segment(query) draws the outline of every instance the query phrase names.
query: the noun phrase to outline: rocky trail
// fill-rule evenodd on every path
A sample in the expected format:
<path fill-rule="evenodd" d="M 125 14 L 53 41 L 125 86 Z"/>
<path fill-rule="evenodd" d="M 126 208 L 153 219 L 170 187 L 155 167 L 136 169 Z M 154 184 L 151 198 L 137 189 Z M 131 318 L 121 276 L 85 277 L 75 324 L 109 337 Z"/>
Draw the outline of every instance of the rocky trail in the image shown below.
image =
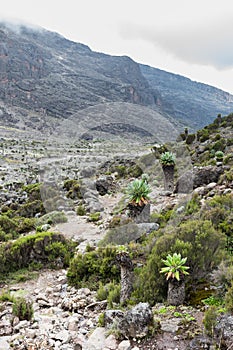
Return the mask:
<path fill-rule="evenodd" d="M 113 336 L 105 337 L 102 329 L 97 337 L 90 336 L 98 325 L 98 320 L 100 313 L 106 309 L 106 302 L 98 302 L 95 297 L 95 293 L 86 288 L 81 289 L 77 291 L 74 288 L 67 286 L 66 271 L 62 270 L 55 271 L 51 270 L 46 270 L 41 272 L 36 279 L 5 286 L 5 289 L 9 289 L 13 295 L 20 295 L 25 297 L 33 302 L 34 316 L 33 322 L 27 321 L 21 321 L 16 317 L 12 318 L 11 309 L 11 303 L 7 303 L 6 308 L 0 315 L 0 350 L 8 350 L 10 342 L 15 350 L 26 349 L 34 350 L 39 349 L 55 349 L 59 350 L 84 349 L 88 350 L 101 349 L 126 349 L 124 343 L 120 346 L 118 341 Z M 64 234 L 67 237 L 79 242 L 79 251 L 84 251 L 87 244 L 95 245 L 105 236 L 107 224 L 112 216 L 113 210 L 119 202 L 123 195 L 120 191 L 116 194 L 108 194 L 99 197 L 100 204 L 103 209 L 101 212 L 102 218 L 100 226 L 88 221 L 86 216 L 81 217 L 77 216 L 75 212 L 70 211 L 66 213 L 68 219 L 68 223 L 61 223 L 52 227 L 50 230 Z M 174 196 L 170 197 L 161 195 L 161 188 L 155 188 L 150 197 L 155 198 L 159 210 L 169 203 L 177 202 L 178 196 Z M 155 202 L 152 206 L 153 210 L 157 209 Z M 104 347 L 99 344 L 103 341 Z"/>
<path fill-rule="evenodd" d="M 77 290 L 67 284 L 66 270 L 43 270 L 36 279 L 4 286 L 14 295 L 23 296 L 33 302 L 34 316 L 32 321 L 20 320 L 12 315 L 12 302 L 6 302 L 4 308 L 0 310 L 0 350 L 6 350 L 10 349 L 21 350 L 125 350 L 153 349 L 162 350 L 191 350 L 202 349 L 201 345 L 193 344 L 184 336 L 187 326 L 183 317 L 173 317 L 174 309 L 169 315 L 162 315 L 158 312 L 163 305 L 156 305 L 153 309 L 153 313 L 158 313 L 161 330 L 157 335 L 148 339 L 143 337 L 132 337 L 130 341 L 127 336 L 122 340 L 117 340 L 114 330 L 110 332 L 99 326 L 98 322 L 100 314 L 106 310 L 108 301 L 97 301 L 96 292 L 90 291 L 87 287 Z M 101 208 L 101 220 L 100 224 L 89 222 L 87 216 L 80 217 L 72 210 L 65 212 L 69 222 L 54 225 L 51 230 L 61 233 L 79 243 L 78 250 L 84 252 L 87 244 L 96 246 L 99 241 L 105 236 L 109 222 L 112 217 L 113 211 L 124 195 L 121 190 L 116 193 L 98 196 L 98 201 L 93 202 Z M 164 207 L 177 205 L 178 209 L 182 212 L 182 207 L 187 195 L 179 193 L 173 194 L 164 192 L 162 188 L 154 186 L 151 195 L 151 211 L 160 212 Z M 203 332 L 202 328 L 203 310 L 194 309 L 183 306 L 182 312 L 195 320 L 190 322 L 190 332 Z M 225 187 L 219 187 L 215 182 L 208 186 L 210 191 L 226 191 Z M 200 337 L 199 341 L 205 345 L 207 340 Z M 202 191 L 204 187 L 198 187 L 195 192 Z M 147 307 L 142 303 L 142 309 Z"/>

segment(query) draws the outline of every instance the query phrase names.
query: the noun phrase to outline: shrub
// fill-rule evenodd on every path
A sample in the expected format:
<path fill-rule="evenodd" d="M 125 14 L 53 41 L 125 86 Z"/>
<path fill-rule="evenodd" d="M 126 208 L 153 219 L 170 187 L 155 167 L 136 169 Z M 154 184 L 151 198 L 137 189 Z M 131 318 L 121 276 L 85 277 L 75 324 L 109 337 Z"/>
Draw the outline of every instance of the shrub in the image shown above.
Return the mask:
<path fill-rule="evenodd" d="M 215 154 L 216 159 L 219 160 L 219 161 L 223 159 L 224 155 L 225 154 L 221 151 L 216 151 Z"/>
<path fill-rule="evenodd" d="M 185 210 L 185 214 L 187 215 L 191 215 L 199 211 L 199 210 L 201 206 L 200 201 L 200 197 L 196 194 L 194 194 L 190 200 L 186 205 Z"/>
<path fill-rule="evenodd" d="M 96 222 L 100 220 L 101 216 L 100 212 L 93 212 L 95 213 L 90 213 L 88 220 L 88 221 L 92 222 Z"/>
<path fill-rule="evenodd" d="M 207 278 L 208 274 L 219 264 L 224 254 L 225 238 L 223 233 L 217 231 L 209 221 L 195 220 L 190 220 L 180 225 L 180 227 L 167 227 L 163 236 L 159 237 L 156 241 L 145 266 L 141 270 L 136 279 L 134 296 L 141 301 L 146 301 L 153 305 L 156 302 L 163 301 L 166 295 L 166 283 L 160 273 L 159 273 L 162 267 L 162 259 L 166 259 L 167 254 L 172 254 L 179 251 L 182 256 L 187 256 L 187 265 L 190 267 L 189 272 L 189 276 L 187 276 L 187 284 L 191 284 L 193 289 L 195 285 L 197 285 L 199 280 Z"/>
<path fill-rule="evenodd" d="M 114 280 L 119 282 L 120 276 L 120 271 L 119 267 L 116 263 L 116 247 L 108 247 L 104 248 L 99 248 L 95 251 L 87 252 L 84 254 L 78 254 L 71 260 L 69 268 L 67 273 L 68 283 L 78 288 L 85 286 L 89 286 L 89 288 L 96 288 L 100 282 L 107 283 Z"/>
<path fill-rule="evenodd" d="M 29 199 L 29 201 L 41 200 L 41 193 L 40 191 L 41 187 L 41 183 L 34 183 L 36 184 L 31 184 L 23 186 L 22 189 L 23 191 L 27 192 Z"/>
<path fill-rule="evenodd" d="M 217 141 L 213 144 L 212 149 L 216 150 L 215 151 L 215 152 L 220 151 L 224 152 L 222 151 L 224 151 L 226 147 L 226 143 L 224 139 L 221 139 Z"/>
<path fill-rule="evenodd" d="M 0 215 L 0 227 L 6 234 L 11 233 L 12 235 L 14 231 L 15 232 L 17 228 L 17 226 L 16 222 L 12 219 L 11 219 L 6 215 Z"/>
<path fill-rule="evenodd" d="M 215 284 L 218 288 L 216 290 L 218 296 L 222 297 L 230 287 L 233 280 L 233 265 L 225 260 L 220 263 L 216 270 L 213 271 L 211 275 L 211 279 Z"/>
<path fill-rule="evenodd" d="M 101 282 L 97 291 L 97 300 L 103 301 L 101 300 L 107 300 L 108 302 L 108 306 L 111 307 L 113 306 L 113 303 L 115 303 L 119 304 L 120 302 L 120 291 L 121 287 L 119 283 L 118 284 L 114 281 L 104 285 Z"/>
<path fill-rule="evenodd" d="M 77 207 L 77 208 L 76 212 L 78 216 L 82 216 L 86 215 L 86 211 L 84 206 L 81 204 Z"/>
<path fill-rule="evenodd" d="M 209 307 L 205 313 L 204 317 L 203 322 L 207 335 L 212 336 L 213 336 L 214 332 L 214 327 L 216 326 L 217 322 L 217 317 L 218 315 L 216 306 L 213 305 Z"/>
<path fill-rule="evenodd" d="M 35 200 L 31 202 L 28 201 L 27 203 L 23 204 L 17 209 L 16 214 L 17 215 L 22 217 L 26 217 L 30 218 L 34 217 L 37 213 L 45 213 L 45 210 L 43 204 L 41 200 Z"/>
<path fill-rule="evenodd" d="M 226 165 L 226 164 L 233 165 L 233 154 L 231 153 L 229 154 L 228 154 L 224 157 L 223 164 Z"/>
<path fill-rule="evenodd" d="M 67 192 L 67 197 L 73 199 L 82 199 L 83 197 L 81 191 L 81 186 L 79 181 L 74 179 L 69 179 L 64 182 L 63 187 Z"/>
<path fill-rule="evenodd" d="M 227 292 L 225 296 L 225 306 L 228 312 L 233 313 L 233 279 L 231 282 L 231 285 Z"/>
<path fill-rule="evenodd" d="M 188 145 L 193 143 L 196 137 L 196 135 L 194 134 L 188 134 L 186 140 L 186 142 Z"/>
<path fill-rule="evenodd" d="M 42 233 L 38 233 L 21 237 L 14 241 L 9 243 L 5 243 L 0 246 L 0 274 L 2 277 L 6 276 L 9 272 L 13 272 L 23 268 L 27 268 L 33 263 L 41 263 L 44 265 L 53 263 L 53 267 L 58 262 L 62 262 L 65 267 L 69 259 L 73 256 L 74 248 L 74 244 L 65 239 L 63 235 L 57 233 L 47 232 Z M 54 244 L 60 242 L 60 245 Z M 67 253 L 64 255 L 64 251 Z M 62 253 L 63 255 L 59 255 Z"/>
<path fill-rule="evenodd" d="M 16 298 L 13 303 L 13 306 L 12 311 L 14 315 L 18 317 L 21 322 L 21 320 L 25 320 L 29 321 L 32 319 L 33 315 L 33 311 L 32 302 L 23 298 Z"/>
<path fill-rule="evenodd" d="M 67 218 L 64 212 L 58 211 L 53 211 L 44 215 L 37 220 L 37 225 L 39 226 L 47 224 L 52 225 L 54 225 L 60 223 L 65 223 L 67 222 Z"/>
<path fill-rule="evenodd" d="M 197 140 L 201 142 L 204 142 L 209 139 L 210 134 L 208 129 L 204 129 L 197 131 Z"/>

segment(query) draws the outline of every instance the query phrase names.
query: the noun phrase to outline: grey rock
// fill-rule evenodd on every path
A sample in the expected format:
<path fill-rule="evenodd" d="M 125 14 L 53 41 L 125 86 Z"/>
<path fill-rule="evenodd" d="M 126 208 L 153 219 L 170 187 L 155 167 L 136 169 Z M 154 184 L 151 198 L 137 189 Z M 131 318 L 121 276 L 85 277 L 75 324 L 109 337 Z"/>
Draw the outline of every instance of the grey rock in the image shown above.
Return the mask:
<path fill-rule="evenodd" d="M 203 349 L 208 350 L 212 350 L 216 349 L 214 345 L 215 345 L 214 341 L 207 336 L 205 335 L 198 335 L 193 338 L 187 348 L 187 350 L 201 350 Z"/>
<path fill-rule="evenodd" d="M 0 350 L 6 350 L 10 349 L 10 346 L 8 341 L 10 338 L 6 336 L 1 336 L 0 339 Z"/>
<path fill-rule="evenodd" d="M 105 330 L 103 327 L 97 327 L 90 336 L 88 340 L 84 346 L 83 345 L 83 350 L 103 350 L 103 347 L 104 349 L 106 339 Z"/>
<path fill-rule="evenodd" d="M 112 325 L 118 325 L 118 324 L 124 317 L 124 312 L 120 310 L 106 310 L 104 313 L 104 326 L 107 328 L 112 327 Z"/>
<path fill-rule="evenodd" d="M 96 180 L 96 188 L 99 194 L 102 196 L 108 193 L 115 191 L 116 187 L 116 184 L 115 184 L 112 176 L 103 176 Z"/>
<path fill-rule="evenodd" d="M 123 340 L 123 341 L 119 343 L 118 348 L 118 350 L 129 350 L 131 349 L 131 345 L 129 340 Z"/>
<path fill-rule="evenodd" d="M 175 188 L 175 193 L 188 193 L 192 192 L 195 188 L 210 184 L 211 183 L 217 183 L 221 175 L 224 171 L 224 167 L 223 166 L 219 167 L 210 165 L 206 166 L 200 167 L 194 167 L 192 171 L 190 170 L 182 175 L 177 181 Z"/>
<path fill-rule="evenodd" d="M 150 324 L 151 326 L 153 322 L 153 316 L 152 311 L 148 303 L 140 303 L 134 307 L 130 310 L 129 310 L 124 314 L 124 318 L 119 322 L 118 327 L 122 335 L 128 338 L 142 338 L 146 336 L 148 332 Z"/>
<path fill-rule="evenodd" d="M 228 348 L 229 348 L 232 346 L 233 334 L 233 316 L 229 314 L 225 314 L 219 318 L 216 326 L 214 330 L 215 334 L 216 337 L 220 339 L 218 340 L 222 339 L 222 343 Z"/>
<path fill-rule="evenodd" d="M 173 333 L 177 332 L 180 327 L 181 323 L 181 319 L 177 318 L 170 318 L 172 319 L 164 320 L 160 321 L 161 329 L 161 331 L 172 333 Z"/>
<path fill-rule="evenodd" d="M 147 223 L 139 223 L 137 224 L 138 232 L 139 235 L 146 234 L 148 235 L 149 234 L 154 231 L 157 231 L 159 228 L 159 224 L 155 223 L 151 223 L 145 222 Z"/>

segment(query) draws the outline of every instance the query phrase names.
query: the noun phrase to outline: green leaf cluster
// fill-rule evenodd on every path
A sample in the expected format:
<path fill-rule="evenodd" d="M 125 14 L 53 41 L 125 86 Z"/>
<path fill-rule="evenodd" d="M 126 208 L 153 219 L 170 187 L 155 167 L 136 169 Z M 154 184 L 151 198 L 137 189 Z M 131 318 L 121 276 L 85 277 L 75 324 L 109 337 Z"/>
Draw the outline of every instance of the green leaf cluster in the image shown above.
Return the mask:
<path fill-rule="evenodd" d="M 180 278 L 181 273 L 182 275 L 186 274 L 186 275 L 190 274 L 186 271 L 190 268 L 189 267 L 184 265 L 186 263 L 187 257 L 183 258 L 182 258 L 180 253 L 177 254 L 176 252 L 172 255 L 168 254 L 166 259 L 162 259 L 162 261 L 166 266 L 161 269 L 160 273 L 165 273 L 167 277 L 167 280 L 171 278 L 176 279 L 177 279 L 179 282 Z"/>
<path fill-rule="evenodd" d="M 129 184 L 126 190 L 126 192 L 129 202 L 137 206 L 142 206 L 148 203 L 149 199 L 149 194 L 151 191 L 151 189 L 147 182 L 142 179 L 135 179 L 134 181 Z"/>
<path fill-rule="evenodd" d="M 170 166 L 175 165 L 176 161 L 175 155 L 171 152 L 167 151 L 167 152 L 162 153 L 160 157 L 160 161 L 163 166 Z"/>

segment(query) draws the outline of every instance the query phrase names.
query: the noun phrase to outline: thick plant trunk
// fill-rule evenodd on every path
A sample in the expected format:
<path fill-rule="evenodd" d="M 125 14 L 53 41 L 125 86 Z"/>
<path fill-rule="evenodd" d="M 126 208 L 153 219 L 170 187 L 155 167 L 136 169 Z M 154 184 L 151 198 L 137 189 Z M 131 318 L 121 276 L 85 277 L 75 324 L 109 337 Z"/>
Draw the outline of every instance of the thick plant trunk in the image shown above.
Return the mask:
<path fill-rule="evenodd" d="M 168 290 L 167 301 L 169 305 L 172 305 L 176 306 L 181 305 L 184 303 L 185 297 L 185 284 L 184 280 L 177 281 L 176 279 L 170 279 L 168 285 Z"/>
<path fill-rule="evenodd" d="M 128 253 L 129 252 L 119 252 L 116 257 L 121 269 L 121 286 L 120 299 L 120 303 L 124 305 L 126 301 L 130 298 L 132 291 L 133 287 L 133 266 L 132 261 Z"/>
<path fill-rule="evenodd" d="M 121 266 L 121 286 L 120 299 L 120 303 L 123 304 L 130 298 L 132 291 L 132 270 L 129 269 L 125 267 Z"/>
<path fill-rule="evenodd" d="M 148 203 L 142 206 L 137 205 L 137 206 L 130 203 L 128 206 L 129 212 L 129 217 L 133 219 L 133 221 L 137 223 L 141 223 L 150 222 L 150 203 Z"/>
<path fill-rule="evenodd" d="M 166 165 L 161 168 L 163 168 L 164 178 L 164 187 L 166 191 L 170 191 L 173 192 L 174 188 L 174 166 L 172 165 Z"/>

